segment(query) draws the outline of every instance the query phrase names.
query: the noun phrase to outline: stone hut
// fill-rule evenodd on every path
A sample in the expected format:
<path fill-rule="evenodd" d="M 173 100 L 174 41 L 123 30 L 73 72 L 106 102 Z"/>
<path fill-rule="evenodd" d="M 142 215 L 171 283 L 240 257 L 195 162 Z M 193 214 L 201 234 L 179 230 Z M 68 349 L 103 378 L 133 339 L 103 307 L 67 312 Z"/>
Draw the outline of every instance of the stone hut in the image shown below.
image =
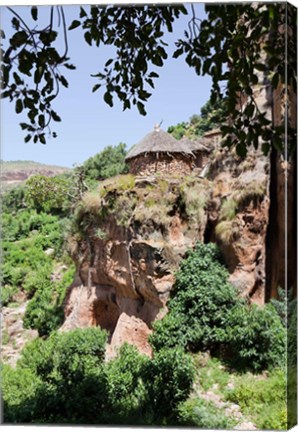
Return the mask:
<path fill-rule="evenodd" d="M 185 137 L 183 137 L 180 141 L 180 143 L 187 147 L 192 153 L 193 155 L 192 165 L 192 169 L 197 171 L 200 172 L 206 165 L 209 161 L 209 154 L 211 150 L 208 148 L 209 142 L 209 141 L 204 138 L 200 138 L 200 140 L 196 141 L 192 141 L 189 139 Z"/>
<path fill-rule="evenodd" d="M 145 136 L 138 144 L 131 148 L 126 157 L 126 162 L 128 163 L 130 173 L 137 175 L 151 175 L 157 173 L 171 174 L 176 172 L 180 174 L 188 174 L 193 171 L 196 166 L 202 168 L 205 160 L 205 154 L 207 154 L 207 149 L 199 143 L 194 143 L 188 140 L 177 140 L 169 134 L 159 128 L 159 126 L 155 126 L 154 130 Z"/>

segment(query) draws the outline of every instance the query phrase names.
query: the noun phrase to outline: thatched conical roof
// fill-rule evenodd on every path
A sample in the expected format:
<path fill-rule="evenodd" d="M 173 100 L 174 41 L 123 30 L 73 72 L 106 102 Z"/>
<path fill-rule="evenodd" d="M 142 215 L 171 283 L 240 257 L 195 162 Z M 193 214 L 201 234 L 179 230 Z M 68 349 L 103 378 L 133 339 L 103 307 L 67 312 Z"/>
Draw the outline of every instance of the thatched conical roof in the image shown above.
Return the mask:
<path fill-rule="evenodd" d="M 180 141 L 189 151 L 193 152 L 200 151 L 204 152 L 208 152 L 212 151 L 208 148 L 210 144 L 210 141 L 209 140 L 202 137 L 194 141 L 191 140 L 186 137 L 183 137 Z"/>
<path fill-rule="evenodd" d="M 130 149 L 125 159 L 128 160 L 138 156 L 142 154 L 151 153 L 167 153 L 171 154 L 176 153 L 182 153 L 191 157 L 192 153 L 185 143 L 177 140 L 167 133 L 158 127 L 155 127 L 154 131 L 151 132 L 144 137 L 140 142 Z"/>

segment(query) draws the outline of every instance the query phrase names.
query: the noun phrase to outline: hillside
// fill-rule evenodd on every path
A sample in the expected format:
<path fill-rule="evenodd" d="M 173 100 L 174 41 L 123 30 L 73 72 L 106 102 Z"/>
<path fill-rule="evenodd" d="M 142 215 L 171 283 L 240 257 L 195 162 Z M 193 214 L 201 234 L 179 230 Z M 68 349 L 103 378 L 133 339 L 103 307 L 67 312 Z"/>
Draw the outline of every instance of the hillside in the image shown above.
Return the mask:
<path fill-rule="evenodd" d="M 23 183 L 30 177 L 38 174 L 50 177 L 68 172 L 71 169 L 64 167 L 44 164 L 32 161 L 1 161 L 1 169 L 0 176 L 1 190 L 5 191 L 11 188 L 19 185 Z"/>

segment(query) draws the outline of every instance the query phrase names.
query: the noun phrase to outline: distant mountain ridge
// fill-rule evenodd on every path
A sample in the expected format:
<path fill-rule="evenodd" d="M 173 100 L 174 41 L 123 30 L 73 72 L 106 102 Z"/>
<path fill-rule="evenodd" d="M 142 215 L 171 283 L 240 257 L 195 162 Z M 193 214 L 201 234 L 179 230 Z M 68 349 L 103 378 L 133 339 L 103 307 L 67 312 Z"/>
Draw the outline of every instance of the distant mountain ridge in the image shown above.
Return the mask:
<path fill-rule="evenodd" d="M 70 168 L 53 165 L 50 165 L 32 161 L 2 161 L 2 159 L 0 164 L 1 168 L 0 176 L 1 190 L 4 191 L 11 188 L 19 185 L 23 183 L 30 177 L 38 174 L 50 177 L 61 174 L 71 171 Z"/>

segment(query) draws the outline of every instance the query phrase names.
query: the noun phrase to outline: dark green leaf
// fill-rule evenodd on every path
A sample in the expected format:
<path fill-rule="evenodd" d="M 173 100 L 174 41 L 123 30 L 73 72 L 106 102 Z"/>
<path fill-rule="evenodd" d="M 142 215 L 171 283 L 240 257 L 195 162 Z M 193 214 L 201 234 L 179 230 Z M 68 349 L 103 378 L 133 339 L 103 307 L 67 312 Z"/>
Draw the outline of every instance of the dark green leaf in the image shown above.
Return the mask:
<path fill-rule="evenodd" d="M 21 113 L 23 109 L 23 104 L 21 99 L 18 99 L 16 102 L 15 110 L 17 114 Z"/>
<path fill-rule="evenodd" d="M 39 84 L 41 80 L 43 72 L 43 68 L 42 67 L 38 67 L 35 72 L 34 75 L 34 80 L 35 84 Z"/>
<path fill-rule="evenodd" d="M 113 63 L 113 59 L 109 59 L 105 64 L 105 67 L 107 67 Z"/>
<path fill-rule="evenodd" d="M 85 11 L 81 6 L 80 9 L 80 18 L 86 17 L 87 15 L 87 13 Z"/>
<path fill-rule="evenodd" d="M 32 137 L 32 135 L 30 134 L 26 136 L 24 140 L 25 142 L 26 143 L 30 141 Z"/>
<path fill-rule="evenodd" d="M 17 30 L 19 30 L 20 25 L 20 21 L 15 17 L 13 17 L 11 23 L 12 21 L 12 26 Z"/>
<path fill-rule="evenodd" d="M 280 79 L 280 77 L 278 73 L 275 73 L 272 79 L 272 86 L 276 89 L 278 86 Z"/>
<path fill-rule="evenodd" d="M 241 157 L 245 157 L 247 154 L 247 149 L 244 143 L 240 142 L 242 143 L 237 144 L 236 149 L 237 155 L 239 155 Z"/>
<path fill-rule="evenodd" d="M 76 66 L 71 64 L 65 63 L 64 65 L 67 69 L 71 69 L 72 70 L 76 69 Z"/>
<path fill-rule="evenodd" d="M 92 39 L 91 34 L 90 32 L 86 32 L 84 35 L 85 40 L 91 47 L 92 43 Z"/>
<path fill-rule="evenodd" d="M 113 98 L 111 94 L 112 93 L 106 92 L 104 95 L 104 101 L 111 107 L 113 107 Z"/>
<path fill-rule="evenodd" d="M 81 25 L 80 21 L 76 20 L 75 19 L 69 27 L 68 30 L 71 30 L 76 28 Z"/>
<path fill-rule="evenodd" d="M 183 54 L 183 47 L 178 49 L 173 53 L 173 58 L 177 58 L 181 55 Z"/>
<path fill-rule="evenodd" d="M 61 75 L 60 78 L 60 80 L 63 86 L 67 88 L 68 86 L 68 82 L 65 78 L 65 77 Z"/>
<path fill-rule="evenodd" d="M 44 115 L 40 114 L 42 115 L 39 115 L 38 120 L 39 126 L 42 128 L 44 128 L 45 124 L 45 119 Z"/>
<path fill-rule="evenodd" d="M 262 152 L 263 152 L 265 156 L 267 156 L 270 150 L 270 144 L 267 142 L 266 142 L 262 144 Z"/>
<path fill-rule="evenodd" d="M 20 85 L 24 83 L 23 82 L 19 76 L 15 71 L 13 74 L 15 82 L 16 82 L 16 85 Z"/>
<path fill-rule="evenodd" d="M 10 40 L 10 44 L 14 47 L 19 47 L 24 44 L 25 44 L 28 38 L 28 33 L 27 35 L 26 31 L 21 31 L 16 33 L 15 33 L 11 39 Z"/>
<path fill-rule="evenodd" d="M 260 71 L 266 71 L 267 68 L 266 68 L 265 64 L 257 63 L 255 64 L 254 65 L 255 69 L 259 70 Z"/>
<path fill-rule="evenodd" d="M 61 119 L 58 114 L 54 111 L 52 109 L 51 113 L 52 119 L 57 122 L 60 122 L 61 120 Z"/>
<path fill-rule="evenodd" d="M 39 139 L 42 144 L 46 144 L 46 141 L 44 133 L 43 135 L 42 133 L 39 137 Z"/>
<path fill-rule="evenodd" d="M 147 114 L 145 110 L 144 104 L 140 102 L 137 102 L 137 107 L 140 114 L 144 116 Z"/>
<path fill-rule="evenodd" d="M 157 55 L 153 57 L 152 62 L 155 65 L 160 67 L 163 66 L 163 61 L 161 57 Z"/>
<path fill-rule="evenodd" d="M 92 90 L 92 92 L 94 92 L 98 90 L 101 86 L 101 84 L 98 84 L 94 85 L 94 86 Z"/>
<path fill-rule="evenodd" d="M 38 17 L 38 10 L 36 6 L 32 6 L 31 9 L 31 15 L 33 19 L 34 20 L 36 21 Z"/>
<path fill-rule="evenodd" d="M 160 75 L 155 72 L 151 72 L 149 75 L 150 78 L 158 78 L 159 76 Z"/>
<path fill-rule="evenodd" d="M 127 99 L 126 99 L 123 104 L 123 111 L 127 110 L 125 109 L 130 109 L 131 107 L 130 101 Z"/>
<path fill-rule="evenodd" d="M 251 103 L 252 104 L 247 105 L 247 107 L 245 109 L 245 113 L 248 117 L 252 117 L 254 113 L 255 109 L 255 105 Z"/>

